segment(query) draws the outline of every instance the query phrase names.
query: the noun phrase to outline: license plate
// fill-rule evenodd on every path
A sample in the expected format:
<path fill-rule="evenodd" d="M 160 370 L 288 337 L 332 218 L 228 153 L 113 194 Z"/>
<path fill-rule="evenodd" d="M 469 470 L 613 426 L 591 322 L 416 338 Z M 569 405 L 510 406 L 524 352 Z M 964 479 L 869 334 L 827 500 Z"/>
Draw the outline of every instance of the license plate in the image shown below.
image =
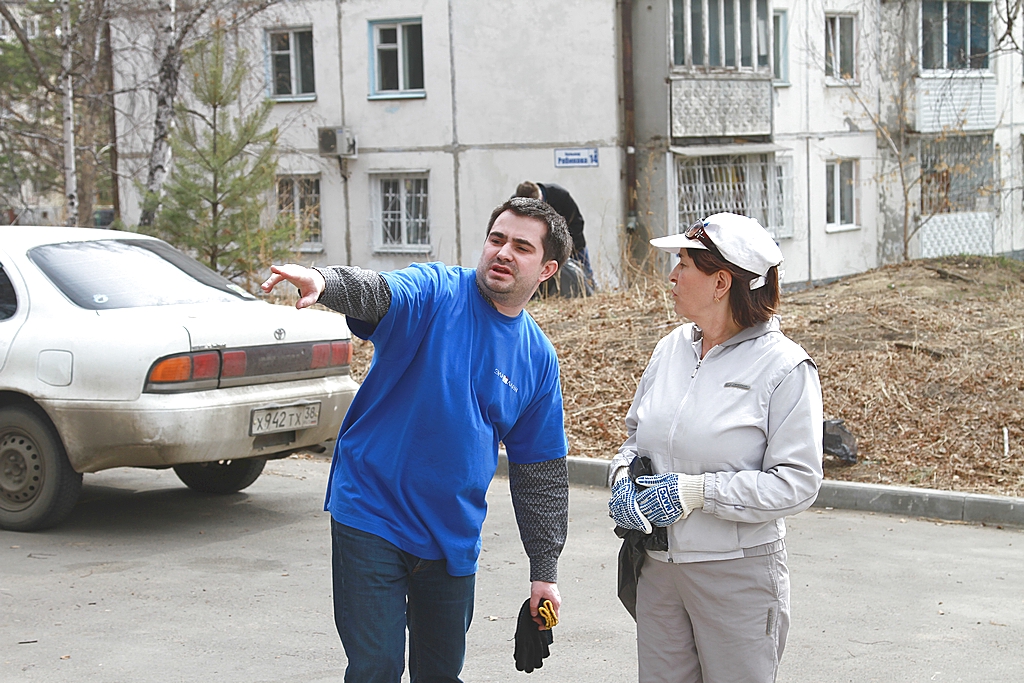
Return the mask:
<path fill-rule="evenodd" d="M 317 402 L 305 404 L 262 409 L 254 409 L 251 414 L 250 435 L 255 435 L 273 433 L 318 426 L 321 404 Z"/>

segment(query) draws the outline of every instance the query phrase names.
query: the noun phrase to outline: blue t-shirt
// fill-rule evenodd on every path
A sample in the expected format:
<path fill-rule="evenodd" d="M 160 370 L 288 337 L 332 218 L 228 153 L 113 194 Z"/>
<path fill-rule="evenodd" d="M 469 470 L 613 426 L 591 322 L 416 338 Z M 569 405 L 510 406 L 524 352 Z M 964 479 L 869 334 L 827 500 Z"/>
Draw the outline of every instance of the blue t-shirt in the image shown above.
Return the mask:
<path fill-rule="evenodd" d="M 382 274 L 393 294 L 389 310 L 376 327 L 350 318 L 351 332 L 375 344 L 374 360 L 344 419 L 335 449 L 325 507 L 339 523 L 379 536 L 419 558 L 447 560 L 448 573 L 460 577 L 476 573 L 482 523 L 486 513 L 486 492 L 497 466 L 498 441 L 504 442 L 510 462 L 529 463 L 564 457 L 567 452 L 557 358 L 552 346 L 528 312 L 511 318 L 495 310 L 477 290 L 475 270 L 430 263 Z"/>

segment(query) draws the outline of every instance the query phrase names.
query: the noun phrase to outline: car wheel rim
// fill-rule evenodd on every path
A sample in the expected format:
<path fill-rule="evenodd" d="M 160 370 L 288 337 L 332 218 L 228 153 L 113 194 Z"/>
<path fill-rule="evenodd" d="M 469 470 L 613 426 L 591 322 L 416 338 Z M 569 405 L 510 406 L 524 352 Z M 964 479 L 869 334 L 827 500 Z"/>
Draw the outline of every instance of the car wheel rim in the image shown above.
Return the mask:
<path fill-rule="evenodd" d="M 44 477 L 44 466 L 40 451 L 35 442 L 25 434 L 8 432 L 0 440 L 0 505 L 5 509 L 13 511 L 26 508 L 37 498 L 41 490 Z"/>

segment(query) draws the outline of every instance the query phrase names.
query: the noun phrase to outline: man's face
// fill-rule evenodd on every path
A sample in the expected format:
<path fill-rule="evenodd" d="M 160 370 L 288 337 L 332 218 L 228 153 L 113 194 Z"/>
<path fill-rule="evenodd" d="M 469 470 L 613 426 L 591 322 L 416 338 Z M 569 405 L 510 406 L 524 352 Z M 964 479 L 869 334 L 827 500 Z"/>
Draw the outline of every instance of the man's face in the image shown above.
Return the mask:
<path fill-rule="evenodd" d="M 520 216 L 510 211 L 505 211 L 495 220 L 486 240 L 477 269 L 477 280 L 483 292 L 504 313 L 509 313 L 502 308 L 512 309 L 521 308 L 530 298 L 540 283 L 553 275 L 557 270 L 557 262 L 553 260 L 544 261 L 543 240 L 547 232 L 547 224 L 538 218 Z"/>

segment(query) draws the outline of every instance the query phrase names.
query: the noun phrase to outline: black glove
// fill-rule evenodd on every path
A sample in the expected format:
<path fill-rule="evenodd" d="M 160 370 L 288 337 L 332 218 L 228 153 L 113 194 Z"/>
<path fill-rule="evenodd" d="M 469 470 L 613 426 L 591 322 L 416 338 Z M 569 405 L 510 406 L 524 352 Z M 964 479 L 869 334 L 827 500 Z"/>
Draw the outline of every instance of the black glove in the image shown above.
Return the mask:
<path fill-rule="evenodd" d="M 517 670 L 530 673 L 534 670 L 543 666 L 543 659 L 550 655 L 549 646 L 554 642 L 551 629 L 541 631 L 537 623 L 533 621 L 530 611 L 530 599 L 526 599 L 519 613 L 515 637 L 515 647 L 514 656 Z"/>

